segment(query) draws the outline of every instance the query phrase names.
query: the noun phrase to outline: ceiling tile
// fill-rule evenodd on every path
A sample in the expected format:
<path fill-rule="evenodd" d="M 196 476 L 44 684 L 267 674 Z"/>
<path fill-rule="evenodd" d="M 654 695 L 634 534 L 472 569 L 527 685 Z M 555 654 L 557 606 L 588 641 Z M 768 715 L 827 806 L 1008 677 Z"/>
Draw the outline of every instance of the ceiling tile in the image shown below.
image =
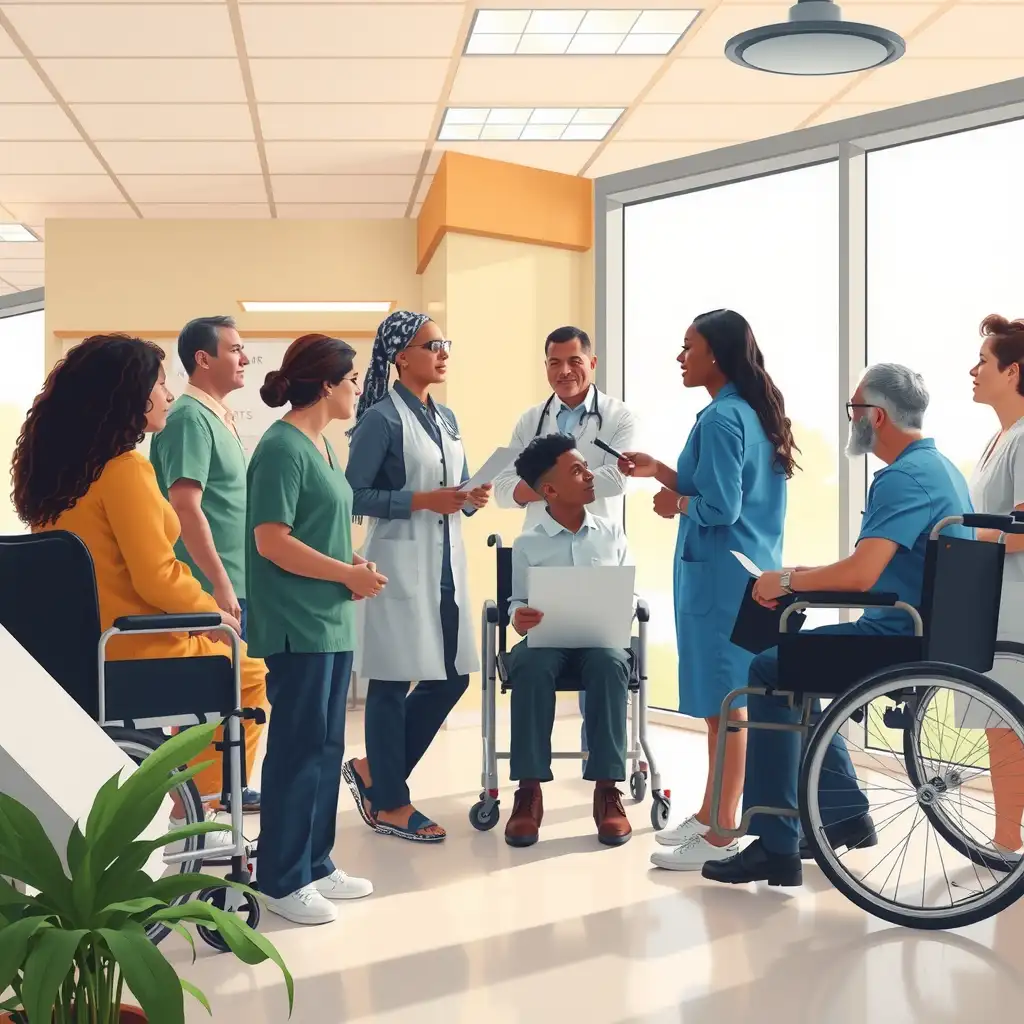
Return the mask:
<path fill-rule="evenodd" d="M 714 58 L 692 58 L 684 55 L 670 64 L 665 74 L 654 86 L 645 99 L 645 103 L 696 102 L 709 96 L 722 103 L 762 102 L 771 103 L 802 103 L 827 101 L 844 86 L 838 76 L 810 77 L 764 74 L 737 66 L 723 56 Z"/>
<path fill-rule="evenodd" d="M 0 242 L 0 260 L 21 259 L 34 259 L 38 260 L 44 258 L 44 246 L 42 242 L 10 243 Z"/>
<path fill-rule="evenodd" d="M 983 60 L 905 59 L 867 74 L 843 97 L 843 101 L 884 105 L 904 104 L 942 96 L 1007 80 L 1020 75 L 1022 69 L 1020 60 Z"/>
<path fill-rule="evenodd" d="M 178 203 L 154 204 L 150 203 L 138 204 L 144 219 L 270 219 L 269 206 L 265 203 L 222 204 Z"/>
<path fill-rule="evenodd" d="M 261 170 L 257 148 L 254 142 L 228 141 L 145 142 L 137 141 L 107 141 L 96 144 L 116 174 L 260 174 Z"/>
<path fill-rule="evenodd" d="M 104 175 L 104 169 L 87 145 L 80 141 L 9 141 L 0 145 L 0 175 L 13 174 L 89 174 Z"/>
<path fill-rule="evenodd" d="M 123 198 L 111 179 L 105 174 L 94 175 L 24 174 L 0 174 L 0 203 L 11 209 L 11 204 L 24 203 L 89 203 L 122 202 Z"/>
<path fill-rule="evenodd" d="M 258 203 L 266 201 L 266 189 L 261 175 L 235 175 L 231 174 L 215 175 L 166 175 L 155 174 L 151 175 L 123 175 L 118 178 L 136 203 L 200 203 L 235 204 Z"/>
<path fill-rule="evenodd" d="M 450 105 L 490 106 L 494 105 L 569 106 L 627 105 L 647 84 L 664 59 L 657 57 L 580 57 L 567 58 L 531 57 L 476 57 L 460 61 L 449 101 Z"/>
<path fill-rule="evenodd" d="M 7 284 L 2 280 L 0 280 L 0 295 L 4 295 L 13 294 L 19 290 L 12 285 Z M 1 273 L 0 277 L 2 277 Z"/>
<path fill-rule="evenodd" d="M 819 125 L 861 116 L 887 109 L 892 105 L 845 103 L 839 103 L 827 107 L 823 112 L 810 122 L 808 126 Z"/>
<path fill-rule="evenodd" d="M 431 151 L 426 168 L 426 174 L 434 175 L 439 167 L 444 150 L 436 148 L 436 143 L 434 143 L 435 148 Z"/>
<path fill-rule="evenodd" d="M 4 29 L 0 29 L 0 58 L 15 58 L 21 56 L 21 52 Z"/>
<path fill-rule="evenodd" d="M 25 59 L 0 58 L 0 96 L 5 102 L 18 103 L 52 103 L 54 99 Z"/>
<path fill-rule="evenodd" d="M 428 138 L 436 107 L 435 103 L 398 104 L 374 103 L 312 104 L 260 104 L 259 114 L 263 135 L 266 140 L 403 140 Z"/>
<path fill-rule="evenodd" d="M 304 141 L 290 142 L 275 141 L 266 143 L 268 165 L 272 174 L 356 174 L 360 175 L 387 174 L 414 175 L 418 173 L 424 150 L 423 142 L 346 142 Z"/>
<path fill-rule="evenodd" d="M 426 175 L 422 178 L 421 184 L 416 196 L 416 202 L 418 206 L 425 200 L 433 181 L 433 175 Z"/>
<path fill-rule="evenodd" d="M 514 141 L 490 141 L 486 142 L 437 142 L 438 147 L 473 155 L 569 174 L 577 174 L 593 153 L 597 144 L 593 142 L 558 141 L 548 142 Z"/>
<path fill-rule="evenodd" d="M 85 203 L 79 202 L 49 202 L 39 203 L 10 201 L 4 205 L 39 237 L 45 237 L 45 222 L 47 218 L 58 219 L 131 219 L 136 218 L 136 214 L 126 202 Z M 0 190 L 4 186 L 0 181 Z"/>
<path fill-rule="evenodd" d="M 932 25 L 921 32 L 913 41 L 913 58 L 991 58 L 1024 57 L 1024 5 L 1004 3 L 990 6 L 975 4 L 953 7 L 945 13 Z M 1024 73 L 1024 66 L 1018 65 L 1018 73 Z"/>
<path fill-rule="evenodd" d="M 273 175 L 272 182 L 275 200 L 282 203 L 403 203 L 408 201 L 415 179 L 413 175 Z"/>
<path fill-rule="evenodd" d="M 186 104 L 111 103 L 107 104 L 75 104 L 72 109 L 91 138 L 98 141 L 127 140 L 153 141 L 166 140 L 253 140 L 252 121 L 247 104 L 220 104 L 216 103 Z M 2 124 L 2 107 L 0 107 L 0 124 Z"/>
<path fill-rule="evenodd" d="M 60 107 L 53 103 L 48 104 L 16 103 L 0 103 L 0 140 L 61 140 L 76 141 L 80 139 L 78 132 Z"/>
<path fill-rule="evenodd" d="M 177 103 L 197 102 L 245 103 L 246 99 L 238 61 L 234 59 L 120 59 L 116 60 L 64 58 L 40 61 L 67 103 L 119 103 L 129 96 L 137 103 Z"/>
<path fill-rule="evenodd" d="M 597 177 L 684 157 L 723 147 L 721 142 L 625 142 L 611 141 L 587 171 L 587 177 Z"/>
<path fill-rule="evenodd" d="M 44 267 L 44 259 L 18 259 L 2 258 L 0 261 L 1 272 L 6 276 L 6 272 L 21 273 L 42 274 Z"/>
<path fill-rule="evenodd" d="M 399 61 L 383 59 L 356 59 L 342 61 L 326 59 L 253 59 L 250 63 L 256 97 L 260 103 L 349 102 L 413 103 L 426 101 L 435 102 L 441 91 L 449 63 L 447 59 L 415 58 Z"/>
<path fill-rule="evenodd" d="M 726 42 L 736 34 L 758 26 L 786 20 L 781 7 L 777 17 L 760 5 L 723 3 L 712 11 L 708 17 L 688 35 L 684 44 L 686 55 L 690 57 L 715 57 L 723 55 Z M 923 3 L 908 3 L 886 4 L 883 9 L 876 4 L 842 3 L 842 16 L 847 21 L 876 23 L 900 34 L 907 34 L 920 24 L 938 5 L 933 6 Z"/>
<path fill-rule="evenodd" d="M 42 269 L 37 272 L 29 273 L 14 271 L 7 271 L 5 268 L 2 274 L 3 278 L 11 285 L 20 290 L 30 289 L 43 286 L 44 282 L 44 275 Z"/>
<path fill-rule="evenodd" d="M 226 4 L 116 4 L 74 5 L 57 8 L 48 5 L 12 3 L 4 8 L 14 27 L 36 57 L 230 57 L 236 53 Z"/>
<path fill-rule="evenodd" d="M 404 6 L 288 3 L 284 4 L 250 4 L 241 9 L 247 48 L 250 57 L 450 57 L 457 47 L 459 30 L 464 14 L 463 6 L 454 4 Z"/>
<path fill-rule="evenodd" d="M 707 104 L 644 104 L 628 116 L 615 136 L 616 141 L 649 141 L 683 139 L 709 140 L 713 139 L 730 140 L 761 138 L 793 130 L 818 109 L 818 104 Z"/>
<path fill-rule="evenodd" d="M 405 217 L 406 203 L 337 203 L 325 204 L 277 203 L 278 217 L 282 219 L 301 219 L 316 220 L 339 219 L 393 219 Z"/>

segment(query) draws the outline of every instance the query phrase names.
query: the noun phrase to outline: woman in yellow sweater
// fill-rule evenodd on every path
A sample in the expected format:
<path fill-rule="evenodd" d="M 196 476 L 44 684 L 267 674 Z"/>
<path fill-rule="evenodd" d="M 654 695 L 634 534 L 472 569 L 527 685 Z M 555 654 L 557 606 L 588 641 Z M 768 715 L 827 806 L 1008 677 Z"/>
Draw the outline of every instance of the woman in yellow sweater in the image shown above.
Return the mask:
<path fill-rule="evenodd" d="M 76 534 L 86 544 L 94 563 L 102 629 L 107 629 L 120 616 L 172 613 L 216 612 L 238 632 L 239 624 L 221 611 L 173 551 L 181 529 L 173 509 L 161 495 L 151 463 L 135 449 L 146 434 L 162 429 L 173 398 L 166 389 L 162 349 L 150 342 L 121 335 L 88 337 L 51 371 L 25 422 L 13 459 L 14 502 L 20 517 L 34 531 L 63 530 Z M 229 651 L 217 632 L 207 635 L 169 634 L 113 637 L 106 656 L 116 660 L 205 656 Z M 242 704 L 247 707 L 266 707 L 264 662 L 242 656 Z M 216 762 L 194 778 L 203 799 L 221 795 L 221 755 L 212 747 L 196 760 Z M 261 730 L 250 721 L 245 729 L 247 770 L 251 772 Z M 206 835 L 207 844 L 229 844 L 232 836 L 225 832 Z"/>

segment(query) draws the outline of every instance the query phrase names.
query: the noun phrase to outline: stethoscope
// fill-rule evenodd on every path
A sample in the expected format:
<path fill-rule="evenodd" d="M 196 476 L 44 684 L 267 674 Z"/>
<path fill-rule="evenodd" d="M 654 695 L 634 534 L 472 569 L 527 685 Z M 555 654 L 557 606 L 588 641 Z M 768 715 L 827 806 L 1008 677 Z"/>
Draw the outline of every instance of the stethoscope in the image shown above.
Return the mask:
<path fill-rule="evenodd" d="M 595 386 L 589 408 L 585 409 L 583 414 L 580 418 L 580 427 L 581 435 L 585 430 L 584 422 L 588 417 L 596 416 L 598 423 L 598 433 L 603 427 L 603 416 L 599 407 L 599 392 Z M 544 420 L 548 416 L 553 402 L 556 396 L 552 394 L 547 400 L 541 412 L 533 438 L 540 437 Z"/>

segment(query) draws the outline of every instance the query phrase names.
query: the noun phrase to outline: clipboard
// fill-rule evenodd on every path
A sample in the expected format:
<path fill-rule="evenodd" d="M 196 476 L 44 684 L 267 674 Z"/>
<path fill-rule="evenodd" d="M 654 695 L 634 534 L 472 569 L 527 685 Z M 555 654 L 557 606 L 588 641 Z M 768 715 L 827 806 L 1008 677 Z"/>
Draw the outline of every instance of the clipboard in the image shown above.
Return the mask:
<path fill-rule="evenodd" d="M 756 580 L 752 578 L 747 583 L 730 639 L 733 644 L 753 654 L 758 654 L 778 646 L 780 637 L 780 624 L 782 612 L 797 599 L 793 595 L 781 599 L 775 609 L 766 608 L 753 598 L 752 593 Z M 794 612 L 787 621 L 787 634 L 797 633 L 803 626 L 807 618 L 804 612 Z"/>

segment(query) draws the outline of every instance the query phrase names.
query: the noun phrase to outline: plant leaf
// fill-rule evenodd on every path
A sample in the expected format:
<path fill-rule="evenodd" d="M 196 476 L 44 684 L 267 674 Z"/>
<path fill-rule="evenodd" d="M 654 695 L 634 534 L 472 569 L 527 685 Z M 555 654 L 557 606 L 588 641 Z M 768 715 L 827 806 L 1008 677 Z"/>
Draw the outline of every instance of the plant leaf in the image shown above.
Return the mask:
<path fill-rule="evenodd" d="M 156 907 L 164 907 L 164 901 L 150 896 L 143 896 L 110 904 L 102 909 L 101 914 L 125 914 L 130 916 L 148 911 Z"/>
<path fill-rule="evenodd" d="M 184 1002 L 182 988 L 177 974 L 161 953 L 148 939 L 143 928 L 133 924 L 120 930 L 99 929 L 97 933 L 102 937 L 121 971 L 125 983 L 138 1001 L 150 1024 L 184 1024 Z"/>
<path fill-rule="evenodd" d="M 16 878 L 44 894 L 47 902 L 64 915 L 72 917 L 71 884 L 58 855 L 35 814 L 18 801 L 4 793 L 0 793 L 0 850 L 5 856 L 0 856 L 0 874 Z"/>
<path fill-rule="evenodd" d="M 0 992 L 5 991 L 25 962 L 29 941 L 38 930 L 52 927 L 47 918 L 42 916 L 24 918 L 0 929 Z"/>
<path fill-rule="evenodd" d="M 169 904 L 183 896 L 190 895 L 206 888 L 231 888 L 237 891 L 250 894 L 258 898 L 259 894 L 251 887 L 242 883 L 230 881 L 226 879 L 199 873 L 183 873 L 177 875 L 169 876 L 156 880 L 150 890 L 150 895 Z"/>
<path fill-rule="evenodd" d="M 197 952 L 194 940 L 188 929 L 181 924 L 171 923 L 167 925 L 171 930 L 182 936 L 191 946 L 193 959 L 192 962 L 195 963 L 197 958 Z"/>
<path fill-rule="evenodd" d="M 212 1010 L 208 1001 L 204 993 L 195 986 L 181 978 L 181 984 L 183 991 L 191 995 L 204 1006 L 210 1016 L 212 1016 Z"/>
<path fill-rule="evenodd" d="M 25 1014 L 29 1022 L 48 1022 L 52 1017 L 54 1004 L 58 990 L 74 971 L 73 964 L 75 953 L 79 944 L 88 933 L 85 929 L 64 930 L 59 928 L 48 928 L 38 936 L 25 963 L 22 990 Z"/>

